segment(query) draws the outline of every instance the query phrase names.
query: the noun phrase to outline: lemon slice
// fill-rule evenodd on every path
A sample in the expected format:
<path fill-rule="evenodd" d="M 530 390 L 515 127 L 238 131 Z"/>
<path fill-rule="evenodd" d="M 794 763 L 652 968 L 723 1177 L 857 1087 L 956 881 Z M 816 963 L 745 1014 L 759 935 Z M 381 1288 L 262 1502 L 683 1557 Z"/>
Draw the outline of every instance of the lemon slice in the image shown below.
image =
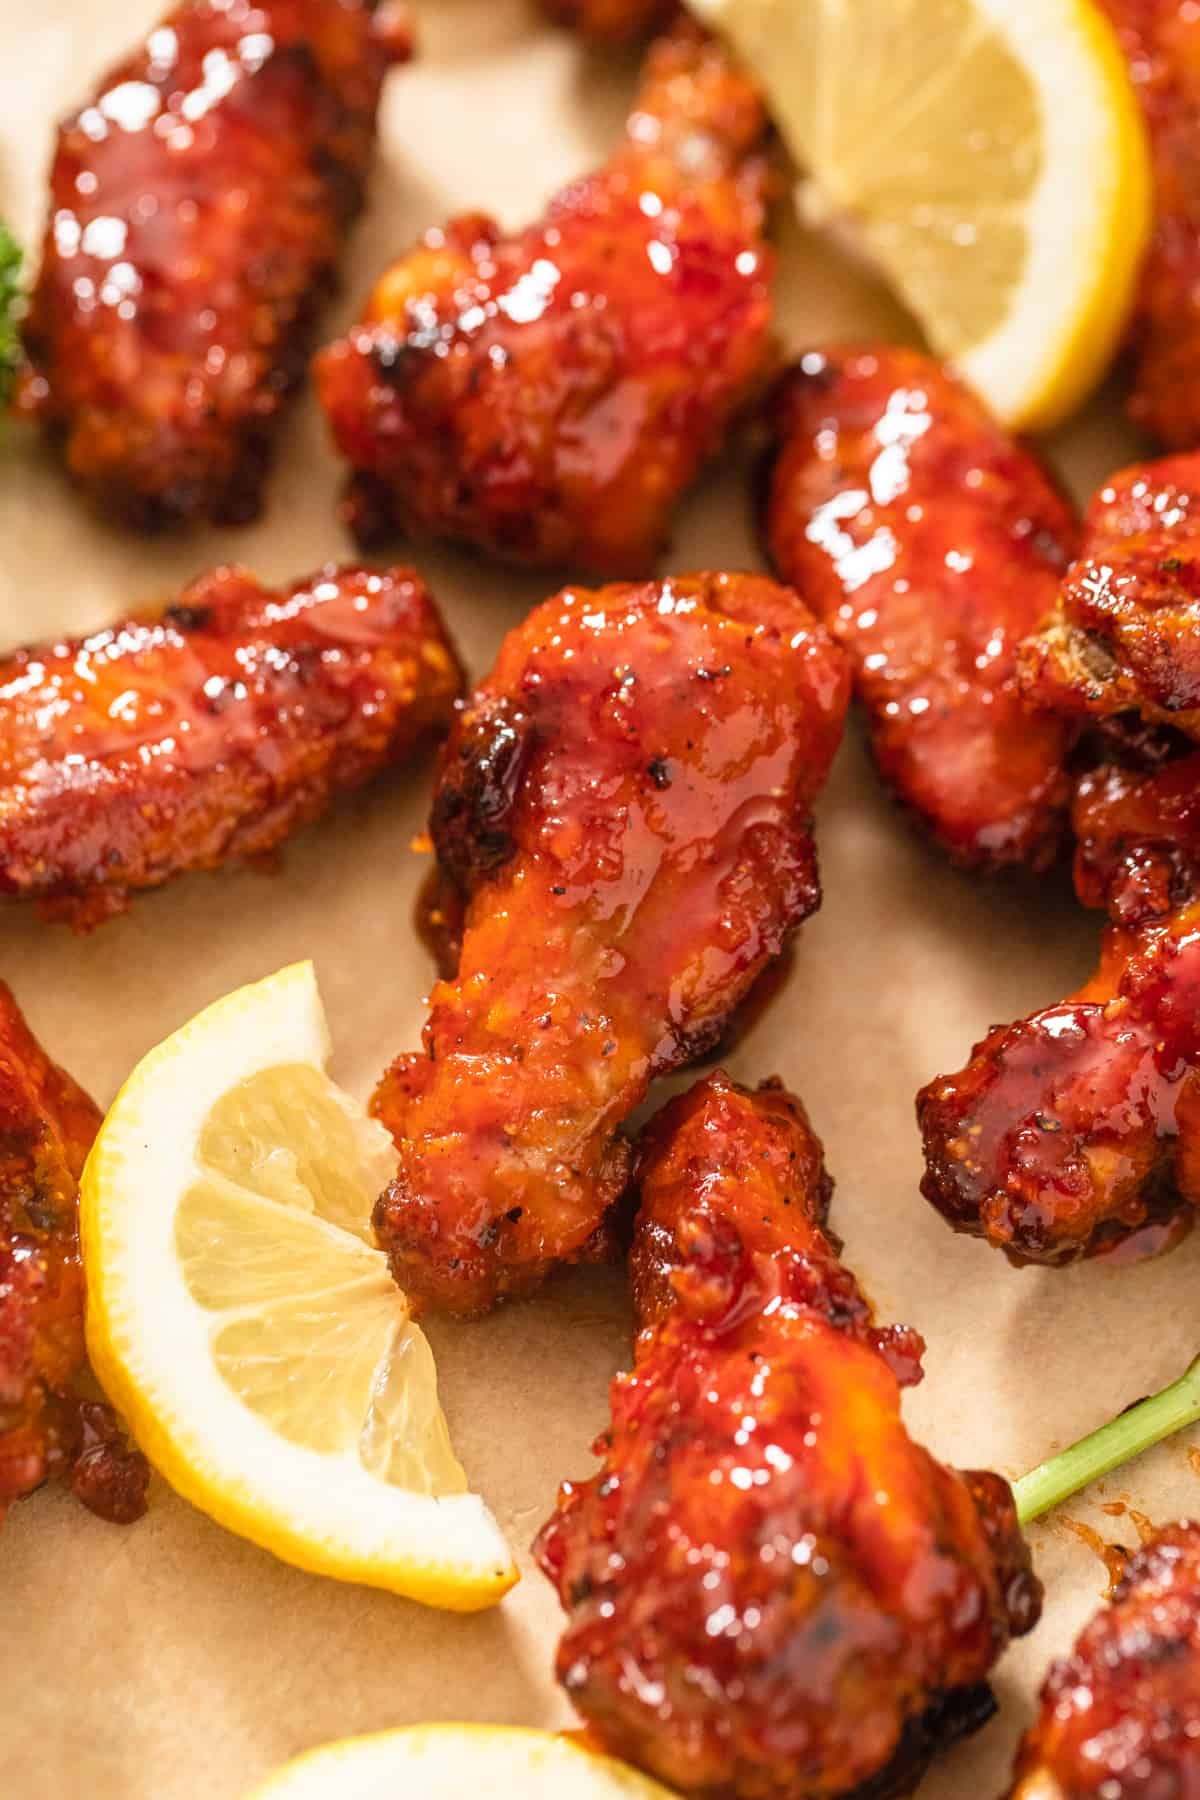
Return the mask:
<path fill-rule="evenodd" d="M 407 1795 L 414 1800 L 507 1800 L 672 1800 L 668 1790 L 623 1764 L 592 1753 L 565 1738 L 533 1730 L 465 1725 L 425 1725 L 340 1741 L 293 1760 L 248 1795 L 245 1800 L 394 1800 Z"/>
<path fill-rule="evenodd" d="M 312 966 L 302 963 L 217 1001 L 148 1055 L 128 1079 L 101 1128 L 81 1183 L 81 1224 L 88 1289 L 88 1344 L 95 1371 L 146 1453 L 175 1489 L 222 1524 L 301 1567 L 466 1612 L 496 1602 L 518 1577 L 503 1537 L 454 1457 L 438 1398 L 433 1355 L 367 1233 L 371 1205 L 395 1167 L 390 1139 L 326 1075 L 328 1032 Z"/>
<path fill-rule="evenodd" d="M 1092 0 L 694 0 L 694 11 L 725 32 L 760 80 L 784 136 L 810 179 L 820 215 L 840 222 L 914 313 L 936 352 L 952 361 L 1004 423 L 1027 428 L 1049 428 L 1074 410 L 1105 371 L 1129 316 L 1152 213 L 1149 159 L 1143 120 L 1114 31 Z"/>

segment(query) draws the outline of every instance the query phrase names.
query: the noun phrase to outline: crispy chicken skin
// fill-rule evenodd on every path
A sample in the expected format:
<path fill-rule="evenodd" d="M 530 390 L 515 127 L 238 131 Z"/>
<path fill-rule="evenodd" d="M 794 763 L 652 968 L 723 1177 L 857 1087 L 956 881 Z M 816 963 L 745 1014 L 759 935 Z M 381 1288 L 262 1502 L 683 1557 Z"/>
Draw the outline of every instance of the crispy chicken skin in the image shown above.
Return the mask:
<path fill-rule="evenodd" d="M 544 10 L 555 22 L 572 27 L 588 38 L 604 43 L 621 43 L 635 39 L 666 23 L 677 9 L 679 0 L 542 0 Z"/>
<path fill-rule="evenodd" d="M 1012 1800 L 1196 1800 L 1200 1793 L 1200 1525 L 1184 1522 L 1163 1528 L 1134 1555 L 1115 1591 L 1112 1605 L 1101 1610 L 1078 1636 L 1072 1654 L 1053 1665 L 1042 1690 L 1040 1715 L 1019 1751 Z"/>
<path fill-rule="evenodd" d="M 1119 34 L 1149 128 L 1155 188 L 1155 230 L 1142 279 L 1134 338 L 1136 369 L 1130 414 L 1168 448 L 1187 449 L 1200 445 L 1200 166 L 1195 149 L 1200 132 L 1200 21 L 1191 0 L 1100 0 Z"/>
<path fill-rule="evenodd" d="M 1078 718 L 1109 718 L 1132 711 L 1151 724 L 1167 725 L 1193 739 L 1200 738 L 1200 455 L 1185 455 L 1133 466 L 1117 474 L 1096 493 L 1088 510 L 1081 552 L 1062 585 L 1057 610 L 1042 630 L 1021 648 L 1022 683 L 1030 699 Z"/>
<path fill-rule="evenodd" d="M 376 1205 L 375 1226 L 399 1284 L 418 1301 L 467 1315 L 535 1286 L 556 1263 L 598 1254 L 608 1213 L 627 1185 L 631 1149 L 618 1130 L 657 1076 L 681 1066 L 716 1043 L 730 1015 L 820 898 L 810 812 L 840 738 L 850 685 L 842 657 L 794 594 L 760 576 L 703 574 L 639 586 L 564 591 L 506 637 L 495 670 L 468 702 L 444 751 L 431 826 L 442 869 L 467 902 L 458 974 L 435 987 L 421 1052 L 400 1057 L 382 1079 L 373 1108 L 397 1140 L 398 1176 Z"/>
<path fill-rule="evenodd" d="M 780 385 L 772 415 L 777 447 L 764 520 L 769 553 L 783 580 L 792 581 L 849 654 L 880 774 L 901 802 L 959 865 L 986 869 L 1017 863 L 1040 869 L 1054 860 L 1062 846 L 1070 787 L 1064 763 L 1073 735 L 1072 726 L 1047 710 L 1031 710 L 1017 693 L 1016 646 L 1052 608 L 1059 581 L 1077 545 L 1074 513 L 1030 453 L 993 423 L 977 400 L 940 365 L 915 351 L 879 346 L 807 354 Z"/>
<path fill-rule="evenodd" d="M 332 567 L 286 591 L 267 590 L 242 568 L 219 568 L 194 583 L 162 614 L 136 615 L 84 638 L 30 646 L 0 658 L 0 894 L 36 900 L 47 915 L 88 929 L 126 908 L 131 891 L 159 885 L 177 874 L 263 854 L 325 810 L 339 793 L 356 787 L 449 721 L 462 681 L 459 665 L 429 594 L 411 570 L 374 571 Z"/>
<path fill-rule="evenodd" d="M 631 1264 L 639 1332 L 634 1370 L 613 1382 L 611 1427 L 596 1447 L 603 1466 L 588 1482 L 566 1484 L 535 1549 L 569 1616 L 556 1661 L 559 1678 L 602 1747 L 636 1762 L 681 1792 L 723 1800 L 877 1800 L 910 1792 L 930 1754 L 949 1740 L 982 1724 L 994 1709 L 986 1677 L 1010 1638 L 1035 1624 L 1041 1602 L 1007 1484 L 994 1474 L 961 1475 L 939 1464 L 909 1437 L 900 1418 L 901 1386 L 920 1379 L 921 1339 L 905 1328 L 876 1329 L 870 1308 L 821 1227 L 829 1190 L 820 1148 L 798 1103 L 772 1083 L 755 1095 L 716 1074 L 670 1104 L 644 1135 L 636 1176 L 641 1198 Z"/>
<path fill-rule="evenodd" d="M 559 193 L 539 223 L 509 238 L 487 217 L 470 215 L 432 232 L 378 281 L 360 324 L 316 359 L 317 387 L 338 447 L 352 466 L 346 516 L 362 543 L 384 542 L 398 531 L 457 539 L 512 562 L 588 569 L 605 576 L 646 577 L 665 541 L 674 504 L 722 440 L 732 416 L 756 387 L 770 351 L 769 255 L 763 241 L 764 165 L 757 153 L 767 122 L 758 94 L 718 44 L 684 22 L 652 47 L 625 142 L 605 168 Z"/>
<path fill-rule="evenodd" d="M 143 1458 L 126 1447 L 108 1407 L 77 1396 L 73 1385 L 84 1359 L 84 1285 L 78 1234 L 78 1180 L 102 1116 L 89 1098 L 65 1072 L 50 1062 L 32 1035 L 9 989 L 0 983 L 0 1522 L 10 1504 L 52 1476 L 68 1477 L 80 1498 L 100 1515 L 121 1522 L 140 1516 L 149 1473 Z"/>
<path fill-rule="evenodd" d="M 256 516 L 280 409 L 301 375 L 316 311 L 334 284 L 341 239 L 361 201 L 382 77 L 398 45 L 374 19 L 372 0 L 183 0 L 100 85 L 93 100 L 62 126 L 51 171 L 49 223 L 24 334 L 28 361 L 18 405 L 44 422 L 73 478 L 105 511 L 143 529 L 205 521 L 236 524 Z"/>
<path fill-rule="evenodd" d="M 965 1070 L 933 1080 L 917 1097 L 926 1161 L 922 1191 L 956 1229 L 985 1238 L 1017 1263 L 1063 1264 L 1105 1250 L 1150 1227 L 1143 1241 L 1158 1248 L 1186 1232 L 1200 1197 L 1200 1134 L 1200 1079 L 1200 900 L 1132 930 L 1114 924 L 1105 932 L 1098 971 L 1078 995 L 1012 1025 L 997 1027 L 975 1048 Z"/>

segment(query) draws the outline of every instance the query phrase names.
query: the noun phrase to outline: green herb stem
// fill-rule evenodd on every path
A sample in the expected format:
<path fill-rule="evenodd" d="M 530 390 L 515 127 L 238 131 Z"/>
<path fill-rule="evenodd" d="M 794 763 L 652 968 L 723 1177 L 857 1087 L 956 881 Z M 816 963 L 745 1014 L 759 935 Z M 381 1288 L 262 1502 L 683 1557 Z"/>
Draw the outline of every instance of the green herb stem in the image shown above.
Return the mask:
<path fill-rule="evenodd" d="M 1037 1518 L 1089 1484 L 1178 1431 L 1200 1421 L 1200 1356 L 1179 1379 L 1151 1398 L 1139 1402 L 1107 1424 L 1031 1471 L 1014 1484 L 1018 1515 L 1022 1525 Z"/>
<path fill-rule="evenodd" d="M 17 321 L 21 298 L 20 274 L 23 253 L 4 224 L 0 219 L 0 407 L 7 403 L 20 357 L 20 347 Z"/>

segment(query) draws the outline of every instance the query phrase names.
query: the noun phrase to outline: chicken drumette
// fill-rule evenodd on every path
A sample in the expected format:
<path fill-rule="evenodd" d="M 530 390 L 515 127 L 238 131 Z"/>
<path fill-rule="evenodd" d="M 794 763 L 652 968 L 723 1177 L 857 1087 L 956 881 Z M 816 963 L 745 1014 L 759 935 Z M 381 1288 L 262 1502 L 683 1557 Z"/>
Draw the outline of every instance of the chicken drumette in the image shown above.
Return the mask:
<path fill-rule="evenodd" d="M 1133 417 L 1171 449 L 1188 449 L 1200 444 L 1200 166 L 1195 148 L 1200 130 L 1200 16 L 1191 0 L 1100 0 L 1119 33 L 1149 129 L 1155 190 L 1155 228 L 1142 279 L 1133 345 L 1137 364 L 1131 410 Z"/>
<path fill-rule="evenodd" d="M 32 1035 L 7 987 L 0 983 L 0 1522 L 10 1504 L 52 1476 L 66 1476 L 79 1497 L 100 1515 L 122 1523 L 141 1515 L 149 1473 L 143 1458 L 128 1449 L 108 1407 L 79 1397 L 74 1384 L 84 1359 L 84 1285 L 78 1234 L 78 1181 L 102 1115 L 68 1074 L 50 1062 Z"/>
<path fill-rule="evenodd" d="M 542 222 L 511 238 L 485 217 L 468 216 L 432 233 L 379 280 L 360 324 L 316 361 L 318 389 L 338 446 L 353 467 L 347 514 L 361 541 L 383 541 L 399 530 L 457 538 L 503 558 L 533 564 L 570 564 L 610 575 L 645 576 L 663 545 L 674 503 L 720 443 L 732 416 L 754 389 L 769 353 L 769 260 L 762 240 L 764 167 L 757 153 L 766 125 L 758 94 L 718 44 L 685 22 L 652 47 L 625 143 L 605 169 L 559 193 Z"/>
<path fill-rule="evenodd" d="M 125 908 L 130 892 L 161 884 L 176 874 L 263 854 L 431 733 L 448 725 L 461 684 L 460 667 L 428 592 L 412 572 L 331 568 L 285 592 L 265 589 L 245 570 L 225 567 L 195 582 L 161 615 L 136 615 L 88 637 L 33 646 L 0 658 L 0 894 L 37 900 L 45 912 L 86 930 Z"/>
<path fill-rule="evenodd" d="M 639 1332 L 634 1370 L 613 1383 L 611 1428 L 596 1446 L 604 1464 L 588 1482 L 567 1484 L 535 1548 L 569 1615 L 557 1659 L 558 1676 L 602 1747 L 633 1760 L 682 1792 L 719 1800 L 877 1800 L 910 1792 L 931 1753 L 991 1716 L 988 1674 L 1007 1642 L 1036 1622 L 1041 1602 L 1007 1484 L 995 1474 L 956 1474 L 911 1440 L 900 1417 L 900 1386 L 920 1379 L 921 1340 L 906 1328 L 875 1328 L 870 1308 L 822 1228 L 829 1189 L 818 1144 L 798 1103 L 775 1085 L 752 1095 L 717 1074 L 669 1105 L 651 1125 L 639 1152 L 632 1275 Z"/>
<path fill-rule="evenodd" d="M 400 1057 L 384 1077 L 373 1104 L 399 1148 L 399 1174 L 376 1206 L 375 1226 L 400 1285 L 418 1300 L 470 1314 L 538 1283 L 555 1263 L 600 1253 L 608 1211 L 626 1189 L 631 1149 L 618 1131 L 653 1079 L 711 1048 L 761 973 L 820 899 L 809 812 L 840 738 L 849 689 L 843 658 L 794 594 L 759 576 L 698 575 L 656 584 L 567 591 L 539 608 L 505 640 L 496 668 L 468 702 L 445 749 L 431 823 L 442 870 L 466 900 L 458 973 L 435 988 L 422 1053 Z"/>
<path fill-rule="evenodd" d="M 1078 1637 L 1071 1655 L 1053 1665 L 1042 1691 L 1040 1716 L 1019 1751 L 1011 1800 L 1194 1800 L 1200 1793 L 1200 1526 L 1186 1521 L 1160 1530 L 1134 1555 L 1114 1593 L 1113 1604 L 1096 1615 Z"/>
<path fill-rule="evenodd" d="M 50 219 L 24 334 L 28 362 L 17 404 L 46 423 L 71 475 L 104 510 L 145 528 L 199 521 L 240 522 L 256 515 L 280 409 L 302 372 L 316 310 L 333 285 L 343 233 L 360 205 L 383 73 L 400 46 L 375 17 L 374 0 L 182 0 L 98 89 L 94 100 L 62 127 L 51 173 Z"/>
<path fill-rule="evenodd" d="M 939 364 L 911 350 L 876 346 L 808 354 L 781 385 L 773 415 L 778 447 L 766 511 L 766 535 L 774 565 L 804 596 L 849 654 L 881 776 L 911 813 L 961 865 L 987 867 L 1020 862 L 1039 869 L 1055 858 L 1063 841 L 1070 786 L 1064 763 L 1074 735 L 1072 725 L 1050 710 L 1029 707 L 1017 692 L 1016 645 L 1048 614 L 1079 535 L 1074 513 L 1029 452 L 993 423 L 977 400 Z"/>

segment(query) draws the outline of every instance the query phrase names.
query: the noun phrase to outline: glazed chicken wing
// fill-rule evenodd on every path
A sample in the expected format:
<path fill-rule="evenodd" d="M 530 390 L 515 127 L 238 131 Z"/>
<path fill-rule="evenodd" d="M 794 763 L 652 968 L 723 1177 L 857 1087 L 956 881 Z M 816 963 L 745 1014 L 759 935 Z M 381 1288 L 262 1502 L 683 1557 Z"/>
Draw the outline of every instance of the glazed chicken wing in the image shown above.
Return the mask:
<path fill-rule="evenodd" d="M 330 568 L 287 591 L 265 590 L 247 571 L 225 567 L 197 581 L 162 615 L 136 615 L 87 637 L 29 647 L 0 658 L 0 894 L 36 900 L 44 912 L 86 930 L 125 908 L 131 891 L 159 885 L 182 871 L 213 868 L 232 858 L 260 856 L 434 731 L 448 725 L 461 684 L 460 667 L 428 593 L 412 572 Z"/>
<path fill-rule="evenodd" d="M 638 1158 L 640 1201 L 632 1264 L 639 1333 L 634 1370 L 612 1384 L 612 1426 L 596 1447 L 603 1466 L 588 1482 L 566 1484 L 535 1549 L 569 1616 L 557 1657 L 558 1676 L 602 1748 L 636 1762 L 679 1791 L 713 1800 L 877 1800 L 909 1793 L 932 1752 L 992 1714 L 988 1674 L 1010 1638 L 1033 1627 L 1041 1602 L 1007 1484 L 995 1474 L 958 1475 L 909 1438 L 900 1416 L 900 1386 L 920 1379 L 921 1340 L 906 1328 L 875 1328 L 870 1308 L 821 1227 L 829 1190 L 820 1150 L 799 1104 L 775 1085 L 752 1095 L 717 1074 L 670 1104 L 649 1127 Z"/>
<path fill-rule="evenodd" d="M 763 231 L 763 166 L 756 153 L 766 125 L 758 93 L 715 42 L 684 23 L 652 48 L 625 144 L 604 169 L 559 193 L 542 222 L 511 238 L 481 215 L 462 218 L 431 234 L 380 279 L 359 325 L 317 358 L 317 388 L 338 446 L 353 468 L 347 515 L 361 542 L 383 541 L 399 531 L 456 538 L 509 561 L 589 568 L 606 575 L 646 576 L 665 541 L 672 509 L 757 383 L 767 358 L 771 312 Z"/>
<path fill-rule="evenodd" d="M 1161 1530 L 1133 1557 L 1116 1589 L 1112 1605 L 1099 1612 L 1081 1632 L 1070 1656 L 1054 1663 L 1042 1690 L 1040 1716 L 1019 1750 L 1012 1800 L 1193 1800 L 1200 1791 L 1200 1526 L 1186 1521 Z"/>
<path fill-rule="evenodd" d="M 678 7 L 678 0 L 542 0 L 544 10 L 556 22 L 570 26 L 589 38 L 605 43 L 618 43 L 632 40 L 666 23 Z"/>
<path fill-rule="evenodd" d="M 1066 575 L 1053 618 L 1022 648 L 1023 684 L 1031 699 L 1075 718 L 1110 718 L 1134 712 L 1144 720 L 1200 739 L 1200 455 L 1186 455 L 1134 466 L 1116 475 L 1097 492 L 1089 508 L 1080 556 Z"/>
<path fill-rule="evenodd" d="M 783 579 L 793 582 L 850 655 L 880 774 L 898 798 L 958 864 L 988 868 L 1016 862 L 1044 868 L 1061 850 L 1070 786 L 1064 766 L 1073 727 L 1049 711 L 1029 708 L 1017 693 L 1016 645 L 1049 611 L 1078 536 L 1074 513 L 1030 454 L 991 421 L 978 401 L 938 363 L 907 349 L 876 347 L 808 354 L 781 386 L 774 416 L 778 442 L 765 521 L 770 554 Z"/>
<path fill-rule="evenodd" d="M 382 78 L 397 44 L 377 23 L 372 0 L 181 0 L 61 130 L 51 172 L 50 217 L 24 335 L 28 361 L 18 405 L 44 422 L 74 480 L 110 515 L 147 528 L 209 520 L 234 524 L 255 517 L 282 404 L 301 375 L 316 311 L 334 283 L 342 237 L 361 200 Z"/>
<path fill-rule="evenodd" d="M 1082 900 L 1109 912 L 1098 972 L 1081 992 L 1022 1021 L 990 1031 L 961 1072 L 932 1081 L 917 1098 L 926 1158 L 925 1194 L 956 1228 L 985 1237 L 1017 1262 L 1064 1263 L 1125 1244 L 1138 1251 L 1164 1247 L 1188 1230 L 1200 1192 L 1200 1144 L 1192 1145 L 1192 1114 L 1198 1106 L 1200 971 L 1200 757 L 1188 743 L 1200 733 L 1200 621 L 1193 564 L 1200 566 L 1191 483 L 1200 457 L 1178 457 L 1119 474 L 1097 494 L 1090 510 L 1083 554 L 1064 583 L 1058 615 L 1021 650 L 1031 693 L 1083 721 L 1098 720 L 1105 761 L 1080 779 L 1074 805 L 1076 887 Z"/>
<path fill-rule="evenodd" d="M 608 1212 L 626 1188 L 631 1150 L 618 1130 L 656 1077 L 680 1066 L 717 1042 L 730 1015 L 820 898 L 809 811 L 840 739 L 849 686 L 841 656 L 795 595 L 758 576 L 700 575 L 656 584 L 567 591 L 539 608 L 505 640 L 495 670 L 468 702 L 444 751 L 431 825 L 443 872 L 466 898 L 458 974 L 435 987 L 422 1052 L 400 1057 L 381 1081 L 373 1108 L 396 1139 L 400 1169 L 375 1209 L 375 1227 L 400 1285 L 418 1300 L 460 1313 L 480 1313 L 504 1295 L 529 1290 L 557 1263 L 597 1253 Z"/>
<path fill-rule="evenodd" d="M 1200 135 L 1200 17 L 1190 0 L 1100 0 L 1119 34 L 1149 130 L 1155 191 L 1155 228 L 1141 283 L 1134 342 L 1137 365 L 1130 413 L 1170 449 L 1190 449 L 1200 444 L 1200 163 L 1196 148 Z"/>
<path fill-rule="evenodd" d="M 8 988 L 0 983 L 0 1522 L 12 1501 L 32 1491 L 50 1476 L 68 1476 L 79 1497 L 100 1515 L 123 1523 L 141 1515 L 149 1475 L 144 1459 L 126 1447 L 108 1407 L 79 1398 L 73 1384 L 84 1359 L 84 1286 L 78 1235 L 78 1181 L 102 1115 L 67 1073 L 52 1064 L 31 1034 Z"/>
<path fill-rule="evenodd" d="M 1087 986 L 1067 1001 L 988 1034 L 959 1073 L 935 1079 L 917 1097 L 927 1165 L 922 1191 L 956 1229 L 988 1239 L 1017 1263 L 1063 1264 L 1108 1249 L 1138 1234 L 1144 1248 L 1161 1248 L 1185 1234 L 1200 1196 L 1200 1136 L 1192 1143 L 1193 1124 L 1200 1128 L 1200 904 L 1196 902 L 1133 929 L 1113 925 L 1105 932 L 1099 969 Z"/>

